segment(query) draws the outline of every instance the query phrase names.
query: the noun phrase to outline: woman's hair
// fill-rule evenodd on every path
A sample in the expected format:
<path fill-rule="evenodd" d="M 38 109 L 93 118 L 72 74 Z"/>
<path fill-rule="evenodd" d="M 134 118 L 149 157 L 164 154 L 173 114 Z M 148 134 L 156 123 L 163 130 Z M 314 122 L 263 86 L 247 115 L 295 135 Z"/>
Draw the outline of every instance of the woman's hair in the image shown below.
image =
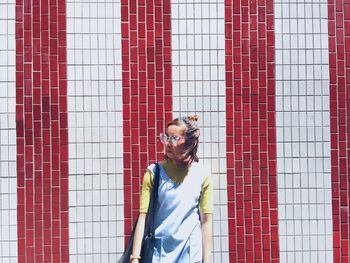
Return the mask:
<path fill-rule="evenodd" d="M 198 115 L 188 115 L 190 116 L 177 118 L 168 123 L 167 128 L 174 125 L 177 126 L 183 126 L 186 128 L 185 133 L 185 143 L 181 146 L 180 155 L 178 159 L 178 163 L 181 168 L 187 168 L 191 165 L 193 161 L 198 162 L 199 160 L 197 154 L 199 142 L 199 138 L 200 134 L 198 123 Z M 168 159 L 168 158 L 165 154 L 165 158 Z"/>

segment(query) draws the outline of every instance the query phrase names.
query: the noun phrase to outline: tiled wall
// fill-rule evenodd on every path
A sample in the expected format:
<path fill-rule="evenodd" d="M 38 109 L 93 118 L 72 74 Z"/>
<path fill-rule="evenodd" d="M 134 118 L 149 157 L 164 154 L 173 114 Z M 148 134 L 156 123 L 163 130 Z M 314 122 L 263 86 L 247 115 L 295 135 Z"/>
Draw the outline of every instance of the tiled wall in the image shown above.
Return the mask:
<path fill-rule="evenodd" d="M 126 241 L 128 241 L 130 233 L 139 213 L 139 195 L 142 178 L 149 164 L 163 158 L 163 146 L 158 137 L 172 117 L 172 109 L 171 54 L 171 31 L 170 2 L 157 0 L 153 1 L 145 1 L 127 0 L 122 2 L 121 8 L 122 34 L 123 115 L 123 143 L 124 173 L 125 229 Z"/>
<path fill-rule="evenodd" d="M 279 262 L 278 216 L 277 206 L 276 159 L 275 94 L 275 67 L 274 24 L 273 1 L 243 1 L 225 1 L 225 43 L 226 79 L 227 171 L 229 238 L 230 261 L 235 262 Z"/>
<path fill-rule="evenodd" d="M 17 201 L 16 190 L 17 186 L 16 173 L 16 136 L 15 109 L 16 103 L 15 98 L 16 94 L 15 83 L 15 1 L 8 1 L 6 2 L 0 2 L 0 262 L 17 262 L 17 215 L 16 211 Z"/>
<path fill-rule="evenodd" d="M 328 48 L 327 7 L 327 1 L 287 2 L 275 0 L 276 63 L 276 106 L 277 140 L 278 194 L 279 233 L 280 243 L 280 257 L 282 262 L 332 262 L 332 202 L 330 162 L 329 83 Z"/>
<path fill-rule="evenodd" d="M 228 262 L 228 235 L 227 212 L 226 164 L 225 91 L 225 80 L 224 11 L 224 0 L 203 2 L 193 1 L 172 1 L 172 42 L 173 96 L 173 117 L 177 117 L 195 113 L 199 115 L 199 122 L 201 129 L 199 152 L 200 161 L 210 169 L 212 173 L 214 184 L 213 243 L 213 262 Z"/>
<path fill-rule="evenodd" d="M 191 1 L 131 0 L 79 1 L 11 1 L 0 1 L 0 262 L 117 262 L 138 213 L 140 183 L 147 164 L 163 157 L 158 135 L 172 117 L 196 113 L 200 116 L 201 134 L 200 157 L 212 172 L 214 181 L 214 225 L 213 262 L 250 262 L 254 260 L 268 262 L 349 262 L 349 162 L 348 141 L 350 57 L 350 4 L 344 0 L 281 1 L 234 0 Z M 69 217 L 68 212 L 68 184 L 69 188 Z"/>
<path fill-rule="evenodd" d="M 120 1 L 67 1 L 67 35 L 68 57 L 68 97 L 69 119 L 69 176 L 70 262 L 116 262 L 118 257 L 124 249 L 124 226 L 123 165 L 122 139 L 123 134 L 122 123 L 121 49 Z"/>
<path fill-rule="evenodd" d="M 349 262 L 350 246 L 349 247 L 350 235 L 349 229 L 350 225 L 350 153 L 349 149 L 350 137 L 350 93 L 349 95 L 350 87 L 350 1 L 340 1 L 328 0 L 328 33 L 329 49 L 330 95 L 330 127 L 331 165 L 332 197 L 333 242 L 333 258 L 334 262 Z"/>
<path fill-rule="evenodd" d="M 66 44 L 65 1 L 51 1 L 16 1 L 16 95 L 17 175 L 17 210 L 18 262 L 68 262 L 68 134 L 67 119 Z"/>

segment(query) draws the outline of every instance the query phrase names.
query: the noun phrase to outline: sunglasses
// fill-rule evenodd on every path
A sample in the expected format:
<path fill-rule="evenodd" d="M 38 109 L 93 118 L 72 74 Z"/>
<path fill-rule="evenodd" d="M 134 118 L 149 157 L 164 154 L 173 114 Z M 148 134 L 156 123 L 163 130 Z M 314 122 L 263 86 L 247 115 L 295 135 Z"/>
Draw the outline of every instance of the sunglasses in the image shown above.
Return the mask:
<path fill-rule="evenodd" d="M 177 145 L 177 144 L 182 137 L 174 135 L 172 136 L 167 136 L 166 134 L 162 133 L 160 135 L 160 139 L 163 144 L 165 144 L 170 141 L 174 146 Z"/>

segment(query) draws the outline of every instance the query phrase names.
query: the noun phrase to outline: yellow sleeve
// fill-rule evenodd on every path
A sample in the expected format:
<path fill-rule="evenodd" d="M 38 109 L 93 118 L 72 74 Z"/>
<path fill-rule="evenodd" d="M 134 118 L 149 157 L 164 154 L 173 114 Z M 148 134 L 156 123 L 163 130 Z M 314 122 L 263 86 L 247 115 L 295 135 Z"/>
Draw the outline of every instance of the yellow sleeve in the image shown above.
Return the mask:
<path fill-rule="evenodd" d="M 151 172 L 152 171 L 147 170 L 145 174 L 144 173 L 143 181 L 140 198 L 140 207 L 139 209 L 140 213 L 147 213 L 151 194 L 152 193 L 153 185 L 153 176 Z"/>
<path fill-rule="evenodd" d="M 207 213 L 213 213 L 213 191 L 212 180 L 211 175 L 206 175 L 202 183 L 201 189 L 201 193 L 199 203 L 199 207 L 200 211 L 202 214 Z"/>

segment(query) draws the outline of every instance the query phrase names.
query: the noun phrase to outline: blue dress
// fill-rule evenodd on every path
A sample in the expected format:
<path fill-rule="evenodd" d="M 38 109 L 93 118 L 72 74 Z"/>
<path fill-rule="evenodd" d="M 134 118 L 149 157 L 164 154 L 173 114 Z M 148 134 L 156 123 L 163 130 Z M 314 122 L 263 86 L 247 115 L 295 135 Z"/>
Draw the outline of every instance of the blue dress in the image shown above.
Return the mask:
<path fill-rule="evenodd" d="M 202 262 L 202 237 L 199 210 L 199 201 L 203 176 L 207 171 L 198 163 L 192 163 L 188 173 L 183 182 L 179 184 L 175 183 L 170 179 L 161 164 L 160 167 L 160 173 L 158 195 L 158 207 L 156 215 L 155 229 L 155 236 L 156 240 L 154 249 L 153 262 L 176 263 L 189 262 L 193 263 L 198 262 Z M 155 165 L 151 164 L 148 168 L 154 175 L 155 171 Z"/>

